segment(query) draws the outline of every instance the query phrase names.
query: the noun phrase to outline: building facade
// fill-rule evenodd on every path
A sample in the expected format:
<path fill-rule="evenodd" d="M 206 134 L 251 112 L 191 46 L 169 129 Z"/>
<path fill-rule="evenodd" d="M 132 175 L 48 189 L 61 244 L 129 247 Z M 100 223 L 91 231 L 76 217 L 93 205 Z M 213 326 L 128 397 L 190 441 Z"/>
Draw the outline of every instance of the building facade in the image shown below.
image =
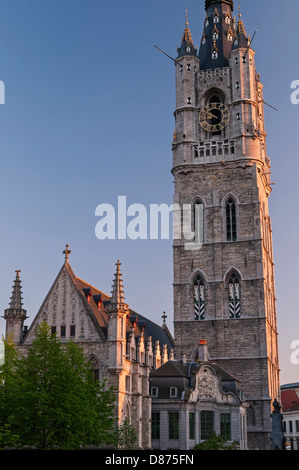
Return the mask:
<path fill-rule="evenodd" d="M 129 308 L 124 299 L 123 284 L 119 260 L 116 269 L 111 297 L 76 276 L 69 263 L 70 251 L 68 245 L 64 251 L 65 261 L 29 329 L 24 325 L 28 314 L 23 308 L 20 271 L 17 271 L 9 308 L 3 313 L 6 321 L 6 338 L 14 342 L 21 354 L 26 354 L 34 339 L 36 330 L 41 323 L 46 322 L 51 329 L 52 333 L 57 335 L 62 344 L 71 340 L 81 346 L 94 371 L 95 378 L 102 381 L 106 380 L 108 386 L 113 386 L 115 390 L 115 418 L 120 425 L 127 419 L 135 428 L 138 439 L 138 446 L 143 449 L 151 448 L 151 398 L 149 392 L 149 374 L 173 357 L 173 340 L 165 322 L 161 327 Z"/>
<path fill-rule="evenodd" d="M 235 443 L 240 450 L 247 450 L 247 422 L 246 418 L 247 404 L 243 402 L 242 392 L 238 387 L 238 381 L 209 358 L 207 342 L 203 340 L 199 344 L 192 360 L 188 360 L 185 355 L 181 360 L 170 360 L 155 371 L 150 374 L 150 391 L 152 399 L 152 448 L 159 450 L 172 450 L 176 449 L 187 450 L 193 449 L 196 445 L 210 438 L 214 432 L 221 436 L 227 445 Z"/>
<path fill-rule="evenodd" d="M 299 450 L 299 383 L 294 383 L 281 386 L 281 396 L 283 419 L 283 426 L 285 446 L 286 450 Z"/>
<path fill-rule="evenodd" d="M 212 430 L 232 441 L 237 440 L 241 449 L 271 450 L 273 402 L 280 402 L 279 370 L 274 269 L 271 222 L 268 201 L 272 189 L 270 160 L 267 153 L 264 111 L 263 86 L 255 66 L 255 54 L 240 14 L 237 22 L 233 17 L 233 0 L 205 0 L 206 12 L 199 51 L 195 48 L 187 20 L 175 63 L 176 77 L 176 102 L 172 173 L 175 181 L 174 204 L 179 214 L 179 235 L 173 241 L 174 341 L 164 321 L 162 328 L 131 309 L 125 302 L 119 261 L 117 265 L 111 297 L 75 276 L 69 262 L 70 249 L 66 247 L 64 264 L 29 329 L 24 327 L 27 314 L 22 305 L 20 271 L 16 276 L 10 307 L 5 311 L 6 333 L 25 354 L 32 343 L 35 330 L 42 321 L 46 321 L 62 342 L 73 340 L 82 346 L 100 381 L 104 379 L 116 388 L 116 417 L 121 424 L 127 417 L 137 431 L 140 448 L 175 449 L 188 449 L 206 439 Z M 189 218 L 185 216 L 185 208 L 189 209 Z"/>
<path fill-rule="evenodd" d="M 255 66 L 255 54 L 240 14 L 237 23 L 233 15 L 233 1 L 205 0 L 206 13 L 199 51 L 195 48 L 187 20 L 176 62 L 176 95 L 175 128 L 173 139 L 173 174 L 175 182 L 174 204 L 179 208 L 190 207 L 190 231 L 195 233 L 193 244 L 182 228 L 182 235 L 174 240 L 173 254 L 174 276 L 174 323 L 175 357 L 180 359 L 184 353 L 190 358 L 199 339 L 207 340 L 212 360 L 239 380 L 249 407 L 247 414 L 248 445 L 250 449 L 271 449 L 271 416 L 274 399 L 280 400 L 278 347 L 272 234 L 268 203 L 271 192 L 271 166 L 267 151 L 264 112 L 263 86 Z"/>

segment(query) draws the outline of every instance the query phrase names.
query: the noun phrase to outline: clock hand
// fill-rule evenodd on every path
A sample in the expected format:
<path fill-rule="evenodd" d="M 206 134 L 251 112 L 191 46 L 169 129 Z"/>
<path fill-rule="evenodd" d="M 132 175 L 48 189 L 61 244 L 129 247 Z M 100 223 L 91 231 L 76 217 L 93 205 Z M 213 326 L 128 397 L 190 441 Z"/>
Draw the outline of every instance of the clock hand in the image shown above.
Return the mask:
<path fill-rule="evenodd" d="M 217 119 L 218 117 L 215 115 L 211 113 L 208 113 L 208 117 Z"/>

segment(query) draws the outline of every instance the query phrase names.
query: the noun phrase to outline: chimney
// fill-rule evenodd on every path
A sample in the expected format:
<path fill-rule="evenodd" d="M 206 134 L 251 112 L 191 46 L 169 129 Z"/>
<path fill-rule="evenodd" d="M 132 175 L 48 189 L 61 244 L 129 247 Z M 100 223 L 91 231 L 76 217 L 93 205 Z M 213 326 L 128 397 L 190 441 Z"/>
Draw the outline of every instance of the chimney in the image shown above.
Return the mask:
<path fill-rule="evenodd" d="M 201 361 L 205 361 L 205 362 L 210 360 L 210 357 L 208 352 L 208 348 L 206 340 L 201 340 L 198 345 L 198 360 Z"/>

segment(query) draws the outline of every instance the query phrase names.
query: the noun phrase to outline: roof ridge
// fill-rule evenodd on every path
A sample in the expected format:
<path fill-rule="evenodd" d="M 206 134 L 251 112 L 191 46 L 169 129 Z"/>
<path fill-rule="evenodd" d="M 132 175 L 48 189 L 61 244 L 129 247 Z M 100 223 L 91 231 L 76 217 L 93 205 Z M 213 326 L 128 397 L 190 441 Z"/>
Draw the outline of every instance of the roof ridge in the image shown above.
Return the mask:
<path fill-rule="evenodd" d="M 109 298 L 111 298 L 111 296 L 102 291 L 93 285 L 87 282 L 81 278 L 80 278 L 77 276 L 75 276 L 77 280 L 82 282 L 86 284 L 92 288 L 96 290 L 102 294 Z"/>
<path fill-rule="evenodd" d="M 175 362 L 177 362 L 183 365 L 180 361 L 170 361 L 175 367 L 182 376 L 183 374 L 181 370 L 178 370 L 180 369 L 176 366 Z"/>

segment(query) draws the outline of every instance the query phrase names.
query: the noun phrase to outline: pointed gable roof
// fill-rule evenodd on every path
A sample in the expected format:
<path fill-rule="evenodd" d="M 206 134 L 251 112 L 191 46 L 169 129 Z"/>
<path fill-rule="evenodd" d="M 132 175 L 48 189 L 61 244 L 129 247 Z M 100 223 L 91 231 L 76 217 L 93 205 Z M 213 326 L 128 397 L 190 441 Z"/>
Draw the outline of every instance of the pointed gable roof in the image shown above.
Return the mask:
<path fill-rule="evenodd" d="M 31 325 L 27 332 L 22 344 L 25 345 L 31 342 L 33 337 L 35 327 L 42 321 L 42 316 L 46 311 L 51 299 L 55 294 L 55 290 L 66 274 L 70 281 L 72 288 L 80 302 L 85 313 L 88 317 L 97 333 L 100 340 L 106 341 L 109 317 L 107 306 L 114 302 L 119 301 L 124 302 L 122 279 L 120 271 L 120 261 L 117 262 L 117 269 L 114 278 L 112 296 L 107 295 L 102 291 L 85 281 L 76 276 L 71 267 L 69 261 L 69 257 L 70 251 L 67 246 L 65 253 L 65 261 Z M 151 338 L 153 344 L 158 340 L 161 345 L 166 344 L 170 351 L 173 347 L 173 339 L 166 325 L 160 326 L 143 316 L 128 308 L 127 325 L 127 334 L 133 327 L 135 336 L 138 337 L 143 334 L 146 341 Z"/>
<path fill-rule="evenodd" d="M 72 269 L 67 260 L 63 265 L 59 272 L 48 293 L 39 310 L 25 336 L 22 343 L 23 346 L 32 342 L 34 335 L 34 331 L 37 325 L 43 321 L 43 315 L 47 310 L 47 306 L 55 294 L 55 289 L 64 276 L 66 275 L 74 289 L 74 293 L 75 292 L 80 302 L 85 313 L 88 317 L 92 324 L 100 339 L 105 340 L 106 337 L 100 326 L 100 325 L 94 311 L 90 305 L 83 291 L 81 286 Z"/>

